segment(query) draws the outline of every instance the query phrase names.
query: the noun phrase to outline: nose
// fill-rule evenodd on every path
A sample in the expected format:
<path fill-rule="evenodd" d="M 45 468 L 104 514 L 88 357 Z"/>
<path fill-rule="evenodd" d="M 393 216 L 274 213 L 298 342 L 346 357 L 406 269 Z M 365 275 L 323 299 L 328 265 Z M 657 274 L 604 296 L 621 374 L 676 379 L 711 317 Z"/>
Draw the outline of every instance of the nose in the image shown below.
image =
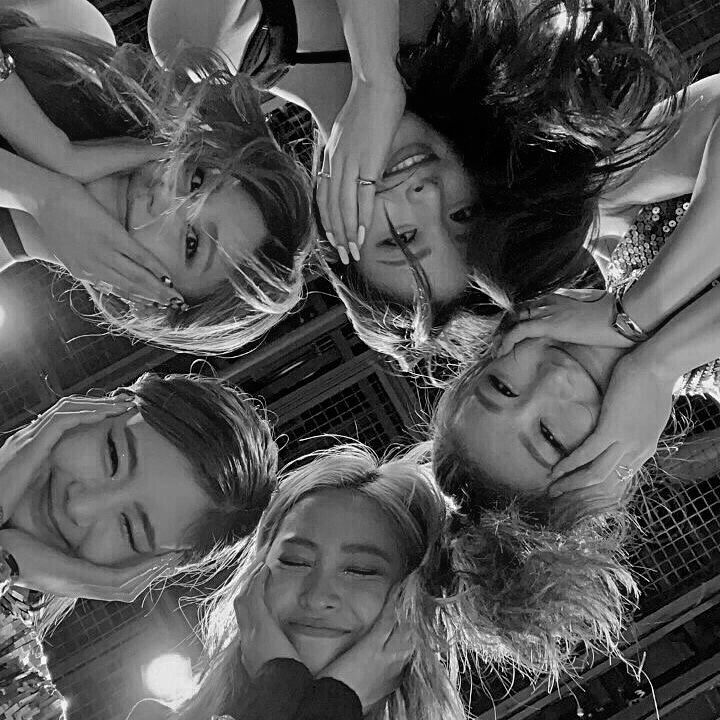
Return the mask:
<path fill-rule="evenodd" d="M 123 496 L 121 489 L 100 483 L 96 486 L 92 487 L 78 481 L 68 488 L 68 494 L 65 508 L 67 516 L 79 527 L 88 527 L 110 511 L 119 509 L 124 505 L 126 500 Z"/>
<path fill-rule="evenodd" d="M 306 577 L 299 600 L 301 607 L 312 612 L 320 612 L 337 607 L 339 603 L 340 598 L 335 585 L 335 580 L 331 574 L 325 572 L 320 568 L 314 568 Z"/>

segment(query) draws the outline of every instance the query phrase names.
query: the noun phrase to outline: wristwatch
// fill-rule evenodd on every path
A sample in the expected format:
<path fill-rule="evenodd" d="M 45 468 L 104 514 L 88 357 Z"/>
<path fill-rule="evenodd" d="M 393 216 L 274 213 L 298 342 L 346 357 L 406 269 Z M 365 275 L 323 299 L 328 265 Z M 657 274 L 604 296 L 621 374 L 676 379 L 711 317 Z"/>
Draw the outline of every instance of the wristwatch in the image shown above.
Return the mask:
<path fill-rule="evenodd" d="M 614 305 L 614 315 L 611 324 L 613 329 L 625 338 L 634 343 L 638 343 L 643 342 L 650 337 L 632 318 L 625 309 L 622 303 L 622 292 L 618 291 L 615 296 Z"/>
<path fill-rule="evenodd" d="M 11 55 L 0 50 L 0 82 L 7 80 L 13 73 L 15 69 L 15 63 Z"/>

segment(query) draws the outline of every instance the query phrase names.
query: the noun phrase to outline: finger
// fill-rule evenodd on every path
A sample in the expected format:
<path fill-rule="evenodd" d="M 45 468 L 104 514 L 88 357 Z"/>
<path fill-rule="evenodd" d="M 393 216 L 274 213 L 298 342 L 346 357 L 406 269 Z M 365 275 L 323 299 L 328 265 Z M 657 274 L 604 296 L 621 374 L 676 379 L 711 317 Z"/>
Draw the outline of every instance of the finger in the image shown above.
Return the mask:
<path fill-rule="evenodd" d="M 344 171 L 342 162 L 335 158 L 333 164 L 333 176 L 328 182 L 328 208 L 329 220 L 341 261 L 345 264 L 349 264 L 349 257 L 348 241 L 345 232 L 344 224 L 340 205 Z"/>
<path fill-rule="evenodd" d="M 499 355 L 504 355 L 510 352 L 516 344 L 526 339 L 541 337 L 545 337 L 548 333 L 551 327 L 547 321 L 552 317 L 549 315 L 518 323 L 503 335 L 502 341 L 498 350 Z"/>
<path fill-rule="evenodd" d="M 616 467 L 623 455 L 623 451 L 619 444 L 613 443 L 580 469 L 574 471 L 555 482 L 548 489 L 548 496 L 552 498 L 562 496 L 565 492 L 591 487 L 605 483 L 609 477 L 614 475 Z"/>
<path fill-rule="evenodd" d="M 586 438 L 580 446 L 554 466 L 550 474 L 554 481 L 565 475 L 571 473 L 595 459 L 598 456 L 615 441 L 603 437 L 597 426 L 594 431 Z"/>
<path fill-rule="evenodd" d="M 332 247 L 336 248 L 337 244 L 331 223 L 329 209 L 328 205 L 329 201 L 329 178 L 319 176 L 317 180 L 316 191 L 316 201 L 323 231 L 328 241 Z"/>
<path fill-rule="evenodd" d="M 122 252 L 114 253 L 102 266 L 102 282 L 106 283 L 113 287 L 114 294 L 122 293 L 127 297 L 136 296 L 145 300 L 156 301 L 162 304 L 167 304 L 175 297 L 183 298 L 175 287 L 171 278 L 151 253 L 144 253 L 136 252 L 132 249 L 128 249 L 130 253 Z"/>
<path fill-rule="evenodd" d="M 359 253 L 357 245 L 358 205 L 358 189 L 357 178 L 359 173 L 357 165 L 353 163 L 345 163 L 343 170 L 343 176 L 338 188 L 338 201 L 343 227 L 343 233 L 348 245 L 350 256 L 355 260 L 359 260 Z"/>
<path fill-rule="evenodd" d="M 368 229 L 372 227 L 375 203 L 376 188 L 373 184 L 372 186 L 359 186 L 358 191 L 358 227 L 357 242 L 358 250 L 361 251 L 363 246 Z"/>

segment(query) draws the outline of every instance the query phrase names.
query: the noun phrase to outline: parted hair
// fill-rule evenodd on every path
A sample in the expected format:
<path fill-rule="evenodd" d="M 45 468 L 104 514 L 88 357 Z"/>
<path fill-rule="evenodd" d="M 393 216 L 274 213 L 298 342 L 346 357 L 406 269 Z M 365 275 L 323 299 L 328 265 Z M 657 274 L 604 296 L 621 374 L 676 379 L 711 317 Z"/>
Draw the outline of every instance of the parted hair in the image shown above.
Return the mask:
<path fill-rule="evenodd" d="M 192 220 L 213 191 L 223 184 L 236 183 L 256 201 L 269 231 L 257 253 L 249 257 L 236 257 L 224 247 L 221 254 L 229 275 L 211 294 L 195 301 L 187 312 L 161 309 L 135 312 L 123 301 L 85 286 L 109 328 L 170 349 L 206 354 L 233 351 L 261 337 L 300 301 L 304 286 L 301 268 L 311 243 L 310 183 L 307 172 L 278 146 L 267 127 L 257 92 L 244 75 L 230 76 L 221 59 L 208 52 L 192 49 L 178 55 L 171 69 L 161 69 L 150 54 L 133 45 L 115 47 L 86 35 L 39 28 L 28 16 L 16 11 L 1 11 L 0 16 L 0 45 L 15 58 L 18 74 L 48 117 L 74 141 L 125 135 L 167 145 L 168 157 L 158 171 L 170 179 L 179 175 L 187 163 L 203 169 L 205 178 L 200 188 L 177 200 L 178 206 L 188 201 Z M 194 73 L 199 82 L 188 82 L 188 72 Z"/>

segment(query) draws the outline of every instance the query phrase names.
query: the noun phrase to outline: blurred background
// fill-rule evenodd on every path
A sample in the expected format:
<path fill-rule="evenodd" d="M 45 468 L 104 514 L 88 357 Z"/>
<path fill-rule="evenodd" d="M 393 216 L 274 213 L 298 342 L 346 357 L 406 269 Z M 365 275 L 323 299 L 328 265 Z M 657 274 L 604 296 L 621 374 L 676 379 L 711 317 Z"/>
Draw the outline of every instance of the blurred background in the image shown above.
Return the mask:
<path fill-rule="evenodd" d="M 145 370 L 160 372 L 213 371 L 263 399 L 276 418 L 277 432 L 284 437 L 283 462 L 318 447 L 322 432 L 357 437 L 380 452 L 412 436 L 433 396 L 397 374 L 356 338 L 337 300 L 320 280 L 312 283 L 305 303 L 252 353 L 203 361 L 105 335 L 81 317 L 92 310 L 83 293 L 39 266 L 24 263 L 3 274 L 0 290 L 0 431 L 11 431 L 52 404 L 58 396 L 129 383 Z M 635 554 L 644 576 L 642 610 L 632 630 L 628 658 L 644 672 L 637 680 L 623 667 L 600 662 L 574 682 L 550 695 L 517 687 L 493 705 L 477 690 L 472 697 L 473 710 L 484 719 L 564 720 L 575 717 L 632 720 L 655 717 L 656 704 L 663 719 L 713 720 L 720 717 L 720 518 L 720 412 L 713 401 L 693 400 L 688 409 L 702 438 L 690 460 L 691 482 L 670 490 L 656 490 L 643 506 L 644 539 Z M 137 700 L 151 695 L 172 700 L 192 686 L 191 662 L 200 650 L 191 628 L 197 619 L 192 589 L 172 585 L 132 605 L 81 602 L 45 646 L 54 678 L 68 700 L 70 720 L 122 720 Z M 703 75 L 720 71 L 720 2 L 716 0 L 658 0 L 656 16 L 665 32 L 690 57 L 699 58 Z M 273 102 L 266 107 L 278 140 L 309 166 L 312 156 L 313 123 L 305 111 Z M 146 43 L 145 29 L 149 0 L 93 0 L 114 28 L 118 42 Z"/>

